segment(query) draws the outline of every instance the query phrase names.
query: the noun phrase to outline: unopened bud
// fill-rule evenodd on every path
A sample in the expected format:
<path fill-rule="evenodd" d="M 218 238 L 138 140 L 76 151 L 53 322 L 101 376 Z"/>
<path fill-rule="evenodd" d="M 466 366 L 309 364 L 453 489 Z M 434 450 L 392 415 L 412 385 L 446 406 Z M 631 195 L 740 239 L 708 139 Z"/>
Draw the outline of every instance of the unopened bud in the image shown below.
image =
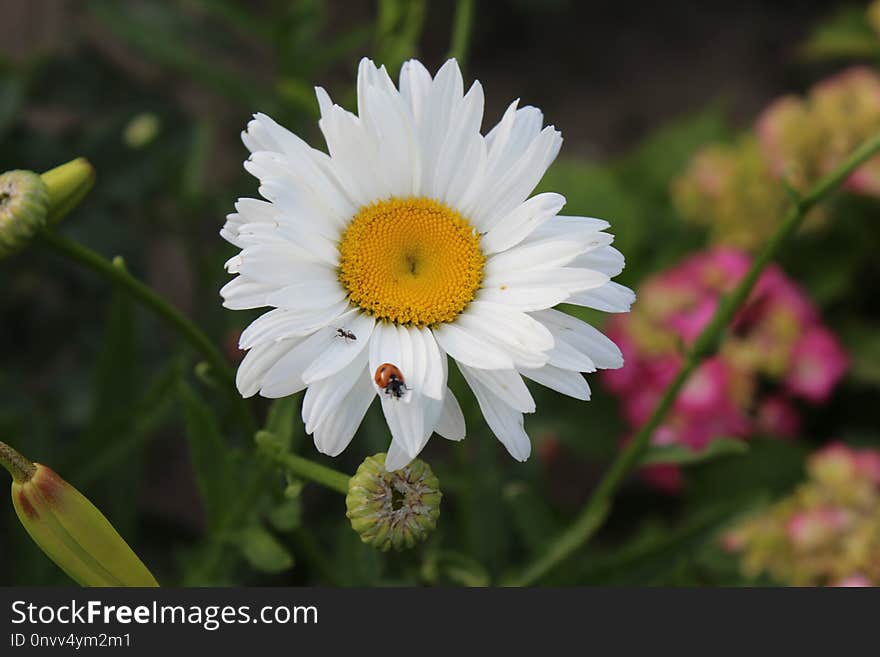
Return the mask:
<path fill-rule="evenodd" d="M 347 514 L 354 530 L 361 536 L 362 541 L 383 551 L 410 548 L 422 541 L 436 528 L 442 495 L 437 478 L 427 464 L 418 459 L 413 460 L 409 465 L 393 472 L 388 472 L 384 466 L 386 454 L 382 453 L 366 458 L 350 481 L 346 498 Z"/>
<path fill-rule="evenodd" d="M 49 194 L 47 186 L 38 174 L 28 171 L 16 170 L 0 174 L 0 259 L 17 252 L 31 240 L 37 232 L 46 225 L 49 205 Z"/>
<path fill-rule="evenodd" d="M 4 443 L 0 442 L 0 463 L 13 476 L 12 491 L 13 505 L 24 528 L 42 551 L 76 582 L 84 586 L 123 587 L 155 587 L 159 585 L 153 576 L 101 512 L 85 497 L 48 467 L 30 461 Z"/>
<path fill-rule="evenodd" d="M 92 188 L 95 181 L 95 171 L 89 161 L 84 158 L 80 157 L 57 167 L 42 174 L 42 179 L 49 191 L 49 207 L 48 224 L 54 225 L 79 204 Z"/>

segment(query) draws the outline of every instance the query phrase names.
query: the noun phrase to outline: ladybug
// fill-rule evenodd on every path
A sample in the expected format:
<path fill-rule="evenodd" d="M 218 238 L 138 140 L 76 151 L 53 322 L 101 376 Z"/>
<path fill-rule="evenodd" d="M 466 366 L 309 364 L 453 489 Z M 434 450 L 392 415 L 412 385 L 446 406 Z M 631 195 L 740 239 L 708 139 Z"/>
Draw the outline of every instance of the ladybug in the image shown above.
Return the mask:
<path fill-rule="evenodd" d="M 390 363 L 384 363 L 377 368 L 374 376 L 374 380 L 377 386 L 383 389 L 386 394 L 398 399 L 402 397 L 405 391 L 410 389 L 405 384 L 403 375 L 397 366 Z"/>

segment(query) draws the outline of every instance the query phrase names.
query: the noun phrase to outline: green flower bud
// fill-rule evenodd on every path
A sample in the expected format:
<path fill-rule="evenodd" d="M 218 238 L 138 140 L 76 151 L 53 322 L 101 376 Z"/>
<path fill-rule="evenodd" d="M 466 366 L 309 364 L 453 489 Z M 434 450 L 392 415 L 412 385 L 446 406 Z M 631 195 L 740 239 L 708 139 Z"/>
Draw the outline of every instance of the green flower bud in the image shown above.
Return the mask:
<path fill-rule="evenodd" d="M 12 492 L 13 505 L 23 526 L 41 550 L 76 582 L 83 586 L 154 587 L 159 586 L 153 576 L 101 512 L 85 497 L 48 467 L 31 462 L 6 444 L 0 441 L 0 462 L 13 477 Z"/>
<path fill-rule="evenodd" d="M 95 179 L 95 171 L 89 161 L 84 158 L 80 157 L 46 172 L 41 176 L 49 191 L 49 211 L 48 222 L 51 226 L 56 224 L 82 201 L 94 185 Z"/>
<path fill-rule="evenodd" d="M 123 139 L 126 145 L 133 149 L 138 149 L 146 147 L 155 140 L 159 133 L 161 128 L 161 124 L 158 116 L 152 113 L 141 113 L 132 118 L 126 126 L 123 133 Z"/>
<path fill-rule="evenodd" d="M 36 233 L 46 225 L 49 205 L 49 192 L 47 186 L 38 174 L 28 171 L 16 170 L 0 174 L 0 259 L 17 252 L 33 238 Z"/>
<path fill-rule="evenodd" d="M 381 453 L 367 458 L 350 480 L 348 493 L 346 497 L 347 515 L 355 531 L 360 535 L 363 542 L 383 551 L 410 548 L 422 541 L 436 528 L 442 495 L 437 478 L 427 464 L 417 459 L 405 467 L 390 473 L 384 467 L 386 453 Z"/>

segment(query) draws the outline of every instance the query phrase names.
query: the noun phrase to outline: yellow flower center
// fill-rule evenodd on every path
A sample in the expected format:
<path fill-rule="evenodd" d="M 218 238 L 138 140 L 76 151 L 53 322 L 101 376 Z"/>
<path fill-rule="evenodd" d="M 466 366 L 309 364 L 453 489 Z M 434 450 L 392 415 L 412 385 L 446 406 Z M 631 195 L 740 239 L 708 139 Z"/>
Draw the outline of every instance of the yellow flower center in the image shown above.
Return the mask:
<path fill-rule="evenodd" d="M 408 325 L 424 326 L 453 321 L 473 299 L 481 283 L 485 259 L 479 247 L 479 235 L 464 217 L 444 204 L 425 198 L 391 198 L 362 207 L 345 230 L 339 245 L 340 257 L 339 280 L 348 292 L 351 302 L 380 319 Z"/>

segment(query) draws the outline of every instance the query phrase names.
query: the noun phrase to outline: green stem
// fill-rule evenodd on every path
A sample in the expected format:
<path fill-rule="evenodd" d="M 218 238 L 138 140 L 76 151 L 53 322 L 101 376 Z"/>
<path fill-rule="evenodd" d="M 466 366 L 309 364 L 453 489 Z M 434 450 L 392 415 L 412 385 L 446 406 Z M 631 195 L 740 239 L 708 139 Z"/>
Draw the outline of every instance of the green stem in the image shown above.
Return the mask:
<path fill-rule="evenodd" d="M 45 230 L 41 235 L 45 243 L 50 246 L 58 253 L 94 271 L 114 283 L 119 285 L 146 307 L 155 313 L 189 342 L 195 349 L 199 351 L 222 380 L 232 403 L 236 409 L 243 429 L 251 436 L 257 431 L 257 425 L 248 405 L 238 392 L 235 385 L 233 372 L 223 355 L 206 335 L 191 321 L 184 316 L 164 299 L 149 287 L 128 273 L 124 267 L 113 263 L 86 247 L 51 230 Z"/>
<path fill-rule="evenodd" d="M 763 270 L 776 254 L 785 240 L 795 232 L 810 209 L 839 187 L 855 169 L 880 151 L 880 133 L 864 143 L 830 173 L 822 179 L 805 195 L 795 200 L 779 227 L 755 258 L 748 272 L 731 293 L 722 299 L 712 319 L 696 339 L 677 375 L 665 391 L 650 417 L 626 448 L 620 452 L 572 525 L 555 538 L 546 551 L 519 573 L 504 579 L 503 583 L 510 586 L 525 586 L 535 583 L 582 547 L 601 526 L 610 512 L 615 492 L 632 469 L 636 467 L 649 444 L 651 437 L 663 421 L 682 388 L 696 368 L 707 358 L 716 352 L 726 329 L 737 312 L 747 299 Z"/>
<path fill-rule="evenodd" d="M 457 59 L 461 67 L 464 67 L 469 50 L 474 12 L 474 0 L 458 0 L 453 21 L 453 28 L 449 53 L 449 57 Z"/>
<path fill-rule="evenodd" d="M 296 476 L 317 483 L 347 496 L 349 485 L 349 476 L 336 470 L 327 467 L 295 454 L 291 453 L 285 453 L 274 456 L 273 460 L 281 467 Z"/>
<path fill-rule="evenodd" d="M 33 477 L 36 472 L 36 466 L 26 458 L 10 446 L 3 442 L 0 442 L 0 463 L 10 474 L 16 483 L 23 483 L 28 481 Z"/>

